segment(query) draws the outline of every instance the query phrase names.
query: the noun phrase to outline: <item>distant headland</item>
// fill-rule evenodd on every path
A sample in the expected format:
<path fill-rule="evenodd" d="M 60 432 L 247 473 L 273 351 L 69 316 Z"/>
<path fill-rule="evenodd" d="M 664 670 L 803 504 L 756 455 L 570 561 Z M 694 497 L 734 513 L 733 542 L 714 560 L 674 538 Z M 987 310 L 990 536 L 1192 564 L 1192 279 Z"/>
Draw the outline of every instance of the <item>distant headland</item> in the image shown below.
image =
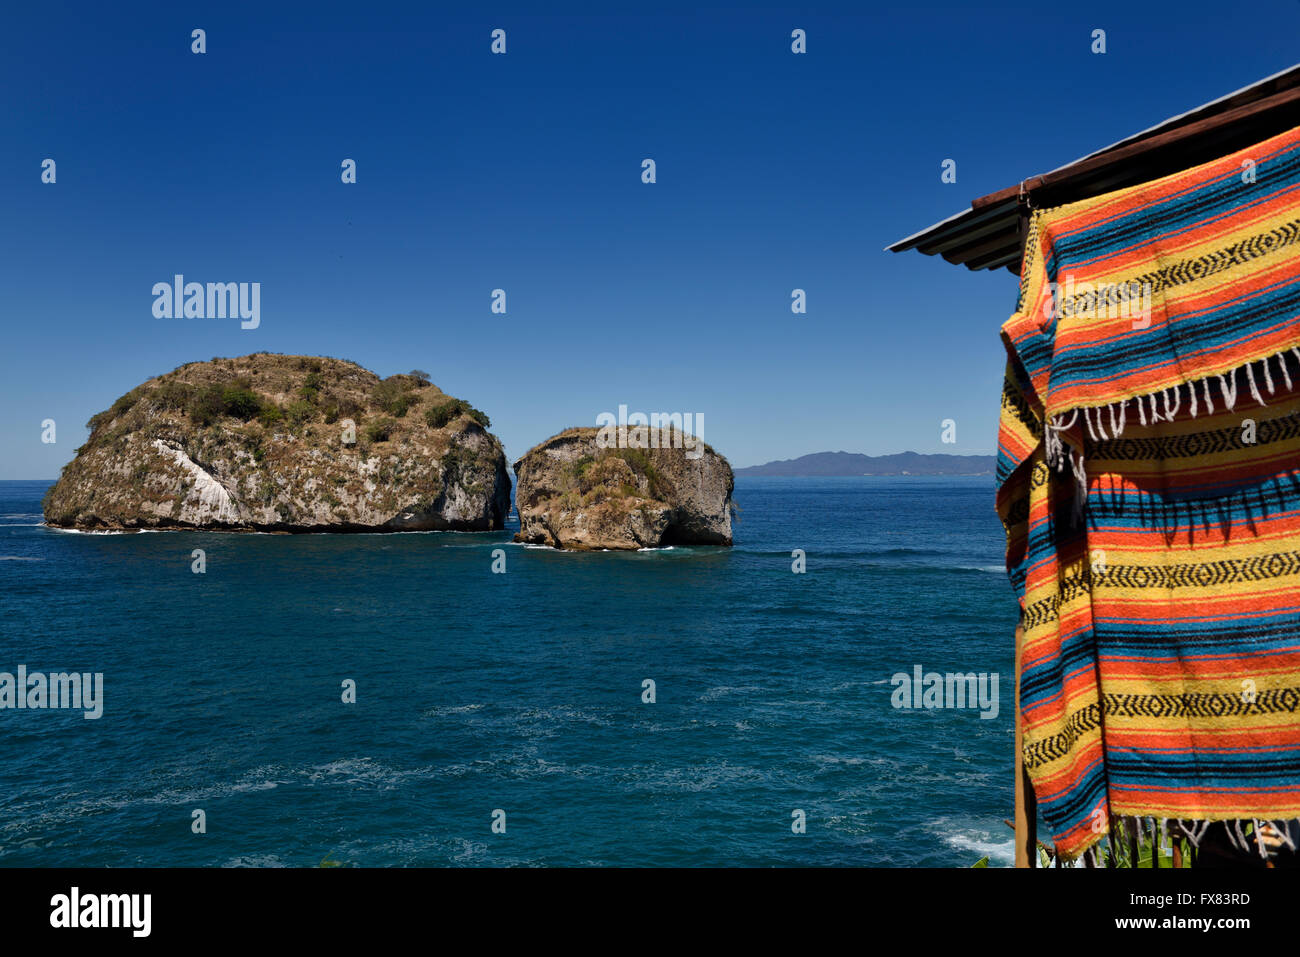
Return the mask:
<path fill-rule="evenodd" d="M 735 475 L 742 476 L 830 477 L 839 476 L 956 476 L 993 475 L 997 457 L 990 455 L 922 454 L 911 451 L 879 456 L 840 451 L 813 453 L 793 459 L 774 461 L 761 465 L 735 469 Z"/>

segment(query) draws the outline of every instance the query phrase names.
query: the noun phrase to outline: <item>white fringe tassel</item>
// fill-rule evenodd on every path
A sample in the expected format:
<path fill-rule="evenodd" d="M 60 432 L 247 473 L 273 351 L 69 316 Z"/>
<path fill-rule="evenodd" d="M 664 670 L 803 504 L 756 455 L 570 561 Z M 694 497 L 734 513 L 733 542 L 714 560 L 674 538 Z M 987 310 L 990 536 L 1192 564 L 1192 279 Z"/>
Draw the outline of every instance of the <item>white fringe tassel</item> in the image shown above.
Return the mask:
<path fill-rule="evenodd" d="M 1126 427 L 1127 405 L 1131 401 L 1136 404 L 1140 425 L 1147 426 L 1149 409 L 1151 425 L 1163 421 L 1173 422 L 1183 404 L 1182 390 L 1186 388 L 1188 409 L 1191 418 L 1197 418 L 1202 399 L 1207 416 L 1215 412 L 1211 384 L 1217 379 L 1222 402 L 1227 412 L 1234 409 L 1238 394 L 1237 371 L 1244 367 L 1249 394 L 1263 407 L 1268 404 L 1258 388 L 1252 361 L 1241 367 L 1200 379 L 1201 395 L 1198 401 L 1196 380 L 1136 397 L 1093 408 L 1078 407 L 1050 418 L 1044 431 L 1044 444 L 1047 464 L 1062 473 L 1068 462 L 1078 485 L 1075 507 L 1076 518 L 1081 516 L 1088 484 L 1083 449 L 1067 448 L 1061 434 L 1075 427 L 1081 415 L 1088 439 L 1095 443 L 1121 438 Z M 1260 359 L 1267 394 L 1272 397 L 1276 390 L 1269 363 L 1271 359 L 1276 359 L 1289 393 L 1294 388 L 1287 363 L 1291 358 L 1285 350 Z M 1296 362 L 1300 364 L 1300 347 L 1290 347 Z M 1109 435 L 1104 424 L 1103 409 L 1109 417 L 1110 429 Z M 1158 408 L 1157 395 L 1162 399 L 1163 412 Z"/>
<path fill-rule="evenodd" d="M 1193 419 L 1197 417 L 1203 403 L 1207 414 L 1214 414 L 1215 408 L 1211 388 L 1212 381 L 1217 380 L 1222 403 L 1228 412 L 1234 409 L 1239 391 L 1236 376 L 1239 369 L 1244 369 L 1250 394 L 1262 407 L 1269 404 L 1259 388 L 1252 362 L 1222 374 L 1213 374 L 1200 380 L 1201 394 L 1197 394 L 1196 381 L 1097 407 L 1079 407 L 1051 418 L 1045 439 L 1048 461 L 1059 470 L 1064 470 L 1063 441 L 1059 434 L 1073 428 L 1081 414 L 1088 438 L 1095 442 L 1120 438 L 1124 433 L 1127 417 L 1127 406 L 1130 401 L 1136 404 L 1140 424 L 1144 426 L 1163 421 L 1173 422 L 1183 407 L 1183 391 L 1186 390 L 1188 413 Z M 1275 358 L 1289 393 L 1293 388 L 1286 353 L 1280 352 L 1260 360 L 1266 393 L 1271 396 L 1277 392 L 1269 362 Z M 1292 351 L 1300 364 L 1300 348 L 1293 347 Z M 1109 435 L 1105 424 L 1107 416 L 1110 424 Z"/>
<path fill-rule="evenodd" d="M 1198 851 L 1210 827 L 1222 822 L 1228 842 L 1236 851 L 1269 860 L 1279 852 L 1283 846 L 1293 852 L 1297 850 L 1296 826 L 1300 821 L 1251 818 L 1221 821 L 1176 819 L 1145 817 L 1119 817 L 1112 819 L 1108 836 L 1111 858 L 1115 859 L 1118 840 L 1126 862 L 1128 843 L 1135 833 L 1145 842 L 1149 835 L 1158 834 L 1160 849 L 1172 848 L 1174 842 L 1185 839 Z M 1105 865 L 1101 855 L 1102 841 L 1097 841 L 1080 855 L 1079 863 L 1090 860 L 1096 868 Z M 1246 824 L 1251 824 L 1251 834 L 1246 833 Z M 1136 862 L 1128 862 L 1129 866 L 1136 866 Z"/>
<path fill-rule="evenodd" d="M 1088 493 L 1088 475 L 1083 449 L 1068 449 L 1061 434 L 1074 428 L 1082 412 L 1084 428 L 1093 442 L 1103 442 L 1124 436 L 1129 402 L 1136 403 L 1140 423 L 1147 426 L 1147 405 L 1151 406 L 1151 424 L 1174 420 L 1183 404 L 1183 389 L 1187 390 L 1188 412 L 1194 420 L 1202 405 L 1196 394 L 1196 379 L 1184 384 L 1093 408 L 1080 406 L 1049 419 L 1043 435 L 1044 449 L 1049 466 L 1063 473 L 1068 462 L 1079 487 L 1074 502 L 1075 520 L 1083 519 L 1083 503 Z M 1210 395 L 1210 383 L 1218 379 L 1219 394 L 1227 411 L 1231 412 L 1236 404 L 1238 368 L 1228 372 L 1211 374 L 1200 380 L 1206 415 L 1214 414 L 1214 400 Z M 1289 394 L 1291 390 L 1291 371 L 1287 368 L 1288 354 L 1282 351 L 1258 360 L 1264 372 L 1264 386 L 1270 395 L 1276 393 L 1269 361 L 1276 358 Z M 1253 398 L 1264 407 L 1269 404 L 1260 393 L 1252 363 L 1244 363 L 1245 380 Z M 1103 409 L 1110 418 L 1110 435 L 1106 434 Z M 1290 350 L 1300 364 L 1300 347 L 1292 346 Z M 1158 394 L 1165 409 L 1161 412 L 1156 399 Z"/>

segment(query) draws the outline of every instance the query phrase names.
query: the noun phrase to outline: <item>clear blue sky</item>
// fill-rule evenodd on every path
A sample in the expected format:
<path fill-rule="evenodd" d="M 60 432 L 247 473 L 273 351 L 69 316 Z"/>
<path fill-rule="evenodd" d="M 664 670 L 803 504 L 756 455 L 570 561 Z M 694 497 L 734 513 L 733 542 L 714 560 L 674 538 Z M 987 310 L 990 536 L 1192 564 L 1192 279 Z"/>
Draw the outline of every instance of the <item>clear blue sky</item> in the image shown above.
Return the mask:
<path fill-rule="evenodd" d="M 274 4 L 7 4 L 0 16 L 0 310 L 0 478 L 53 478 L 85 437 L 84 421 L 142 380 L 188 361 L 260 351 L 335 355 L 385 375 L 423 367 L 440 387 L 488 411 L 512 458 L 553 433 L 618 408 L 704 413 L 704 437 L 738 467 L 822 450 L 992 453 L 1003 355 L 997 332 L 1015 300 L 1010 273 L 974 273 L 916 253 L 889 255 L 882 246 L 965 207 L 971 198 L 1018 182 L 1300 60 L 1300 2 L 1230 6 L 1178 3 L 831 6 L 611 4 L 636 16 L 541 4 L 504 5 Z M 150 287 L 179 273 L 194 281 L 260 281 L 261 328 L 245 332 L 235 320 L 156 320 Z M 488 52 L 494 27 L 507 30 L 507 55 Z M 791 29 L 807 30 L 808 54 L 790 53 Z M 940 444 L 942 419 L 957 420 L 957 445 Z M 507 315 L 490 313 L 490 291 L 506 289 Z M 342 159 L 357 160 L 357 185 L 340 183 Z M 793 288 L 807 290 L 808 314 L 790 313 Z M 1107 54 L 1089 52 L 1094 27 L 1107 30 Z M 58 443 L 41 444 L 40 422 L 56 419 Z M 193 28 L 207 30 L 207 54 L 190 53 Z M 41 161 L 57 160 L 57 184 L 41 184 Z M 641 160 L 656 160 L 658 183 L 641 183 Z M 957 160 L 957 184 L 939 181 L 945 158 Z"/>

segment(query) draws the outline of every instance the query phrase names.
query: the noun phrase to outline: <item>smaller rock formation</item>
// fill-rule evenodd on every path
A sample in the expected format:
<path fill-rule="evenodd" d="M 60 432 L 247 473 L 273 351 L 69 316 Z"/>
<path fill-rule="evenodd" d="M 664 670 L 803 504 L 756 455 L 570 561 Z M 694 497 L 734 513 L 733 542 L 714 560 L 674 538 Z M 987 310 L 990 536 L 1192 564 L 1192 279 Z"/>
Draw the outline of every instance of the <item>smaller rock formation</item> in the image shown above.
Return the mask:
<path fill-rule="evenodd" d="M 515 541 L 575 550 L 627 550 L 674 545 L 731 545 L 733 473 L 727 461 L 706 444 L 676 431 L 657 448 L 602 447 L 597 428 L 573 428 L 554 436 L 530 450 L 514 466 L 518 484 L 516 503 L 521 525 Z"/>

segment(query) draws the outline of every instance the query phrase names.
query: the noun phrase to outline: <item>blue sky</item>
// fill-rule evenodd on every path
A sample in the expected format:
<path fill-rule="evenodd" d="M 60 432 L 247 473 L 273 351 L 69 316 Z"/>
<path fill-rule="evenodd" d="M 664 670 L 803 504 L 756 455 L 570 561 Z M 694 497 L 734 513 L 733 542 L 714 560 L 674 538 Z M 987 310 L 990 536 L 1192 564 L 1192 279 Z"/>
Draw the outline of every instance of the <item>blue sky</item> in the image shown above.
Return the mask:
<path fill-rule="evenodd" d="M 617 409 L 703 413 L 705 439 L 739 467 L 823 450 L 993 453 L 1003 352 L 997 334 L 1015 299 L 1010 273 L 974 273 L 916 253 L 892 255 L 881 248 L 995 191 L 1293 64 L 1300 3 L 1259 3 L 1233 13 L 1218 4 L 944 5 L 606 5 L 632 15 L 570 5 L 311 4 L 7 5 L 0 15 L 0 322 L 0 478 L 53 478 L 85 438 L 84 421 L 142 380 L 188 361 L 260 351 L 336 355 L 386 375 L 422 367 L 443 388 L 488 412 L 512 459 L 551 434 Z M 261 324 L 153 317 L 151 286 L 178 273 L 190 280 L 261 282 Z M 790 313 L 791 289 L 807 290 L 807 315 Z M 490 54 L 490 32 L 507 30 L 507 55 Z M 1090 53 L 1092 29 L 1107 30 L 1107 54 Z M 339 182 L 344 158 L 357 160 L 357 184 Z M 207 30 L 207 53 L 190 53 L 193 28 Z M 792 29 L 807 31 L 808 53 L 790 52 Z M 490 312 L 492 289 L 507 291 L 506 315 Z M 57 443 L 41 444 L 41 420 L 57 421 Z M 940 443 L 944 418 L 957 421 L 957 444 Z M 957 160 L 957 183 L 940 182 L 942 160 Z M 57 183 L 41 183 L 41 161 L 56 159 Z M 655 159 L 657 183 L 641 183 L 641 161 Z"/>

